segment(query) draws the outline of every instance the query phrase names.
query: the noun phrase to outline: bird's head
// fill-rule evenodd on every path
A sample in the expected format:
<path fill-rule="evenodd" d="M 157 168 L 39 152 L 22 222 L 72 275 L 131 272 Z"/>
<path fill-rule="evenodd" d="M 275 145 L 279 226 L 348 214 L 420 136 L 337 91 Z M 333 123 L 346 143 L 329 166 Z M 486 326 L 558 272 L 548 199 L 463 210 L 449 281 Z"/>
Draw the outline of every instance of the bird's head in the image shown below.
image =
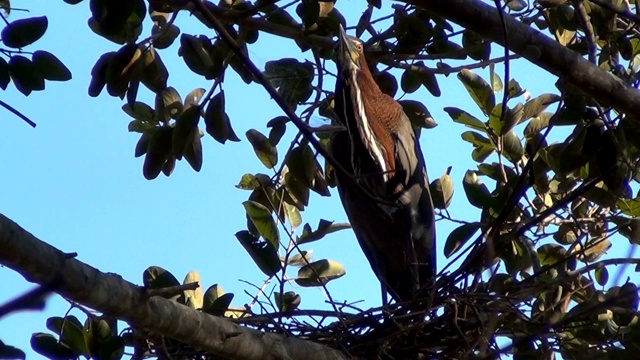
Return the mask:
<path fill-rule="evenodd" d="M 340 25 L 337 48 L 338 63 L 343 70 L 351 70 L 355 69 L 358 70 L 362 69 L 363 65 L 367 66 L 364 57 L 363 44 L 361 40 L 355 37 L 347 35 L 342 25 Z"/>

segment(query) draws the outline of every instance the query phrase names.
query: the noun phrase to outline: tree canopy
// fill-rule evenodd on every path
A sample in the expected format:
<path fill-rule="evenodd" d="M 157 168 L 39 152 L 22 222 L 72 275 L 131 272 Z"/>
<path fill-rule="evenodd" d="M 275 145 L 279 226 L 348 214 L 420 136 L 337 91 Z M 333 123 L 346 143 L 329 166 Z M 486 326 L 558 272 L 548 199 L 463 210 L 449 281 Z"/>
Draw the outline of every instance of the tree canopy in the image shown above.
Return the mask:
<path fill-rule="evenodd" d="M 113 50 L 95 58 L 87 95 L 119 97 L 129 131 L 140 134 L 134 156 L 143 158 L 142 175 L 149 180 L 172 175 L 178 161 L 185 160 L 195 172 L 201 170 L 209 136 L 219 143 L 246 141 L 266 170 L 243 175 L 235 186 L 246 191 L 246 226 L 234 235 L 267 280 L 250 305 L 244 307 L 219 285 L 202 284 L 198 272 L 190 272 L 182 283 L 160 266 L 148 267 L 139 286 L 85 264 L 38 239 L 4 216 L 0 217 L 0 263 L 42 286 L 1 307 L 0 315 L 40 304 L 47 293 L 55 292 L 87 309 L 82 320 L 72 314 L 48 319 L 46 332 L 31 335 L 32 349 L 49 358 L 121 358 L 125 351 L 134 357 L 271 359 L 282 358 L 492 358 L 632 359 L 640 348 L 637 281 L 610 278 L 610 274 L 630 265 L 639 270 L 640 259 L 631 255 L 619 258 L 606 255 L 610 248 L 640 244 L 640 197 L 637 184 L 640 152 L 638 72 L 640 64 L 640 17 L 635 0 L 540 0 L 536 1 L 422 0 L 361 2 L 359 21 L 347 24 L 340 2 L 303 0 L 289 2 L 225 0 L 218 3 L 196 0 L 63 0 L 69 4 L 89 3 L 88 27 L 98 36 L 113 42 Z M 337 169 L 327 150 L 332 132 L 343 131 L 333 123 L 334 37 L 341 25 L 363 39 L 368 62 L 380 89 L 398 100 L 423 139 L 436 124 L 423 98 L 437 97 L 468 147 L 475 166 L 458 173 L 432 174 L 431 190 L 440 229 L 445 222 L 456 224 L 450 233 L 437 232 L 449 262 L 440 266 L 435 290 L 420 302 L 365 309 L 332 301 L 328 310 L 302 308 L 301 287 L 324 287 L 330 280 L 338 283 L 347 270 L 332 259 L 313 259 L 308 245 L 338 231 L 349 231 L 349 225 L 321 219 L 317 225 L 303 222 L 303 213 L 320 196 L 331 196 Z M 49 26 L 46 16 L 11 21 L 11 2 L 0 0 L 5 24 L 1 32 L 0 89 L 13 86 L 26 96 L 44 89 L 48 81 L 68 81 L 72 72 L 53 53 L 34 48 Z M 228 76 L 238 76 L 249 86 L 262 87 L 282 109 L 282 116 L 254 120 L 269 129 L 266 134 L 254 128 L 238 135 L 225 100 L 239 95 L 222 89 Z M 531 94 L 509 64 L 522 58 L 558 77 L 553 93 Z M 162 58 L 177 52 L 189 70 L 211 85 L 181 95 L 170 83 L 179 69 L 168 68 Z M 263 70 L 253 64 L 251 48 L 268 34 L 296 43 L 299 54 L 269 53 Z M 460 217 L 447 211 L 454 195 L 478 210 Z M 449 75 L 459 79 L 458 93 L 447 93 L 438 85 Z M 470 108 L 448 107 L 448 96 L 471 98 Z M 21 350 L 0 343 L 0 353 L 15 358 L 25 357 Z M 35 122 L 2 100 L 0 105 L 31 125 Z M 186 23 L 199 23 L 198 32 L 184 31 Z M 272 281 L 278 285 L 270 295 L 263 290 Z M 313 124 L 314 115 L 327 120 L 321 125 Z M 291 143 L 280 141 L 293 132 Z"/>

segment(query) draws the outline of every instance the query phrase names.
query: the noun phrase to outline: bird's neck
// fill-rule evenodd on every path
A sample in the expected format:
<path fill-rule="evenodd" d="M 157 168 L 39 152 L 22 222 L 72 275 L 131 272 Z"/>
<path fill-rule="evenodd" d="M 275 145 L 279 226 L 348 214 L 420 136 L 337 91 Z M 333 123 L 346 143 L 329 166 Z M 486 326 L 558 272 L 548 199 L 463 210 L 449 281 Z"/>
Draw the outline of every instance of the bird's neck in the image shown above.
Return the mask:
<path fill-rule="evenodd" d="M 372 74 L 369 69 L 366 63 L 361 62 L 360 71 L 357 75 L 358 77 L 358 81 L 360 85 L 360 89 L 363 94 L 363 97 L 369 99 L 377 99 L 383 96 L 383 93 L 378 85 L 375 81 Z"/>

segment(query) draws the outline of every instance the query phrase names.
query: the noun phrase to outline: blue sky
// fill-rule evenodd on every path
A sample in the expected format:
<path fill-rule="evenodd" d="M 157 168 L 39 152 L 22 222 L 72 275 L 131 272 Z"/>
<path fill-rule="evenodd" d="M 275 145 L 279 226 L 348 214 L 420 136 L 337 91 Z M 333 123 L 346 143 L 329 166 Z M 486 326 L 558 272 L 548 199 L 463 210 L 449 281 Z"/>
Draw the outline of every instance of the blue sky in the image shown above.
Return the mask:
<path fill-rule="evenodd" d="M 149 181 L 142 177 L 142 158 L 133 158 L 133 150 L 139 136 L 127 131 L 128 117 L 120 108 L 123 102 L 104 93 L 96 99 L 87 95 L 91 67 L 102 53 L 115 50 L 119 47 L 93 34 L 87 27 L 88 1 L 72 7 L 60 1 L 13 1 L 15 8 L 28 8 L 30 13 L 14 11 L 9 20 L 30 16 L 48 15 L 49 28 L 44 38 L 25 51 L 47 50 L 59 57 L 73 72 L 73 80 L 62 83 L 46 82 L 47 90 L 24 97 L 11 84 L 1 98 L 39 124 L 35 130 L 0 108 L 0 161 L 3 169 L 0 178 L 0 211 L 42 240 L 66 252 L 78 252 L 78 259 L 106 272 L 118 273 L 132 283 L 141 284 L 141 275 L 146 266 L 159 265 L 169 270 L 180 280 L 191 269 L 199 270 L 205 288 L 215 283 L 236 294 L 234 305 L 240 306 L 251 301 L 244 291 L 255 294 L 255 290 L 240 281 L 244 280 L 260 286 L 265 279 L 233 235 L 246 226 L 242 203 L 250 194 L 234 187 L 244 173 L 267 172 L 253 153 L 243 134 L 251 127 L 266 133 L 266 121 L 283 113 L 261 87 L 255 84 L 247 85 L 229 71 L 224 86 L 229 117 L 242 142 L 221 145 L 207 136 L 203 138 L 204 164 L 201 173 L 194 172 L 186 162 L 179 162 L 172 176 Z M 425 102 L 440 126 L 422 133 L 422 144 L 431 180 L 436 179 L 450 166 L 457 191 L 449 211 L 454 218 L 476 220 L 480 213 L 467 205 L 461 183 L 465 171 L 476 167 L 470 156 L 471 146 L 461 140 L 462 125 L 453 123 L 442 109 L 447 106 L 457 106 L 480 116 L 479 111 L 457 79 L 453 76 L 438 76 L 443 96 L 435 99 L 424 88 L 406 98 Z M 341 262 L 347 269 L 346 276 L 327 285 L 335 301 L 362 301 L 359 305 L 364 308 L 380 305 L 379 287 L 351 231 L 342 231 L 304 248 L 314 250 L 315 259 L 328 258 Z M 58 296 L 51 297 L 44 312 L 16 313 L 1 320 L 0 340 L 28 351 L 28 358 L 39 358 L 29 348 L 30 333 L 46 330 L 45 318 L 55 315 L 62 316 L 70 306 Z M 190 73 L 183 61 L 176 56 L 178 44 L 160 52 L 170 72 L 169 85 L 174 86 L 183 97 L 193 88 L 211 86 L 211 82 Z M 262 35 L 260 40 L 249 48 L 251 58 L 262 69 L 266 61 L 283 57 L 301 57 L 294 43 Z M 512 74 L 533 96 L 554 91 L 555 78 L 521 60 L 514 62 Z M 312 197 L 310 207 L 303 214 L 303 220 L 315 227 L 320 218 L 341 222 L 347 220 L 335 191 L 331 198 Z M 0 304 L 34 287 L 10 269 L 0 268 Z M 302 308 L 324 307 L 325 296 L 320 289 L 302 289 L 293 284 L 288 288 L 302 294 Z M 346 17 L 349 25 L 355 25 L 362 11 L 361 2 L 339 1 L 338 7 Z M 183 11 L 177 22 L 184 32 L 214 35 Z M 456 225 L 438 221 L 439 253 L 448 234 Z M 280 149 L 282 157 L 294 129 L 290 127 Z M 140 92 L 139 100 L 152 103 L 152 94 L 146 90 Z M 487 78 L 489 69 L 479 69 L 478 73 Z M 502 49 L 494 49 L 494 57 L 501 56 Z M 439 269 L 447 260 L 439 255 Z M 142 36 L 149 35 L 148 22 Z"/>

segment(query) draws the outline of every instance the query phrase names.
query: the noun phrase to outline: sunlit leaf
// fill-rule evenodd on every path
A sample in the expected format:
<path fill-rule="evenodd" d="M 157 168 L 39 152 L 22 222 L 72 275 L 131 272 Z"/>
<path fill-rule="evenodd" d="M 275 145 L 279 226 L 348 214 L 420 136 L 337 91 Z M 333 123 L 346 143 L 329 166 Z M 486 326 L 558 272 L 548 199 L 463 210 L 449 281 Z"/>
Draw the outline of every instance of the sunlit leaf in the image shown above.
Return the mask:
<path fill-rule="evenodd" d="M 473 129 L 481 131 L 486 131 L 486 127 L 485 123 L 468 113 L 463 110 L 453 107 L 445 107 L 443 110 L 447 112 L 454 122 L 462 124 L 467 126 Z"/>
<path fill-rule="evenodd" d="M 343 265 L 333 260 L 325 260 L 316 261 L 302 267 L 298 270 L 298 276 L 294 279 L 299 286 L 307 287 L 322 286 L 330 281 L 341 277 L 346 274 L 346 270 Z"/>
<path fill-rule="evenodd" d="M 449 174 L 452 167 L 449 167 L 446 173 L 442 175 L 439 179 L 437 179 L 430 184 L 430 189 L 433 201 L 435 207 L 442 210 L 446 209 L 449 205 L 453 196 L 454 191 L 454 187 L 453 182 Z"/>
<path fill-rule="evenodd" d="M 278 156 L 277 149 L 271 143 L 268 138 L 258 131 L 254 129 L 250 129 L 246 133 L 247 138 L 251 144 L 256 155 L 263 164 L 269 169 L 273 168 L 277 164 L 278 160 Z"/>
<path fill-rule="evenodd" d="M 458 75 L 458 78 L 463 84 L 474 101 L 486 115 L 490 114 L 495 105 L 495 99 L 493 90 L 487 82 L 478 75 L 467 69 L 462 69 Z"/>
<path fill-rule="evenodd" d="M 271 211 L 263 205 L 254 201 L 244 201 L 243 205 L 247 214 L 260 233 L 262 237 L 266 240 L 276 249 L 279 247 L 280 237 L 276 222 L 271 215 Z"/>
<path fill-rule="evenodd" d="M 338 231 L 351 228 L 350 223 L 336 223 L 322 219 L 321 219 L 316 230 L 312 231 L 310 224 L 305 224 L 304 226 L 302 235 L 297 239 L 297 243 L 300 244 L 308 243 L 314 241 L 320 240 L 321 239 L 328 234 Z"/>

